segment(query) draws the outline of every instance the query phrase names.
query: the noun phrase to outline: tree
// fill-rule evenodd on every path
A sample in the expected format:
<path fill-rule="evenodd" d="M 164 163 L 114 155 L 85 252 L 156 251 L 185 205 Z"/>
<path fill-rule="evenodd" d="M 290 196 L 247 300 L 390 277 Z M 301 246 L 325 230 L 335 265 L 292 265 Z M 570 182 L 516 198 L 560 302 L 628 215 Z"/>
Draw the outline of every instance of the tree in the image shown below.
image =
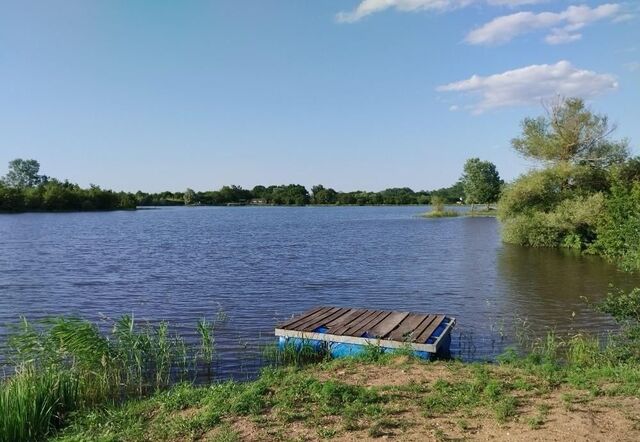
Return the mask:
<path fill-rule="evenodd" d="M 19 188 L 27 188 L 36 186 L 47 179 L 43 176 L 38 175 L 40 165 L 38 161 L 31 159 L 27 160 L 21 159 L 16 159 L 9 162 L 9 171 L 3 179 L 3 181 L 8 187 Z"/>
<path fill-rule="evenodd" d="M 335 204 L 337 201 L 337 193 L 334 189 L 330 188 L 326 188 L 322 185 L 316 185 L 311 188 L 312 194 L 312 200 L 314 204 Z"/>
<path fill-rule="evenodd" d="M 196 195 L 195 191 L 189 188 L 187 188 L 183 196 L 185 206 L 186 205 L 190 205 L 195 203 L 196 199 Z"/>
<path fill-rule="evenodd" d="M 607 116 L 595 114 L 586 107 L 581 99 L 571 98 L 558 102 L 547 111 L 547 116 L 524 119 L 522 123 L 522 135 L 512 140 L 512 147 L 523 156 L 543 163 L 545 167 L 533 170 L 521 176 L 503 190 L 498 206 L 498 215 L 503 223 L 502 236 L 505 241 L 529 246 L 564 247 L 579 249 L 592 248 L 603 229 L 598 230 L 611 204 L 611 171 L 620 168 L 627 179 L 633 179 L 640 171 L 638 164 L 626 160 L 628 156 L 627 141 L 610 141 L 610 136 L 615 127 L 609 125 Z"/>
<path fill-rule="evenodd" d="M 464 166 L 464 173 L 461 179 L 463 186 L 466 202 L 472 204 L 487 204 L 487 209 L 489 209 L 489 204 L 497 201 L 500 194 L 502 183 L 498 172 L 495 165 L 488 161 L 482 161 L 478 158 L 472 158 L 467 160 Z"/>
<path fill-rule="evenodd" d="M 547 115 L 534 118 L 525 118 L 522 123 L 522 135 L 511 141 L 513 148 L 527 159 L 554 163 L 565 162 L 606 166 L 624 161 L 628 156 L 628 144 L 627 140 L 617 141 L 611 141 L 610 136 L 616 129 L 615 125 L 610 125 L 607 116 L 594 113 L 586 107 L 584 101 L 578 98 L 560 99 L 547 110 Z"/>

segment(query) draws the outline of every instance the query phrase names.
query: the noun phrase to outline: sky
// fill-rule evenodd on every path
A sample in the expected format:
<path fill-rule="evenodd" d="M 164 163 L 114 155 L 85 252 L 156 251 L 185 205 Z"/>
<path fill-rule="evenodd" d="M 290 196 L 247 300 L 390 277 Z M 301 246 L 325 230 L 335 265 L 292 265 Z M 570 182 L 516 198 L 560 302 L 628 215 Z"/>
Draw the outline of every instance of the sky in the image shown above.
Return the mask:
<path fill-rule="evenodd" d="M 81 0 L 49 1 L 0 1 L 0 175 L 6 173 L 6 163 L 15 158 L 37 158 L 45 175 L 125 191 L 210 190 L 232 183 L 248 188 L 258 184 L 322 184 L 342 191 L 410 187 L 416 190 L 449 186 L 459 178 L 465 159 L 475 157 L 494 162 L 504 179 L 510 180 L 534 166 L 511 151 L 510 140 L 518 135 L 521 119 L 543 113 L 542 103 L 559 96 L 582 96 L 595 111 L 607 114 L 618 127 L 615 137 L 629 139 L 634 154 L 640 152 L 640 2 L 540 0 L 333 0 L 101 1 Z"/>

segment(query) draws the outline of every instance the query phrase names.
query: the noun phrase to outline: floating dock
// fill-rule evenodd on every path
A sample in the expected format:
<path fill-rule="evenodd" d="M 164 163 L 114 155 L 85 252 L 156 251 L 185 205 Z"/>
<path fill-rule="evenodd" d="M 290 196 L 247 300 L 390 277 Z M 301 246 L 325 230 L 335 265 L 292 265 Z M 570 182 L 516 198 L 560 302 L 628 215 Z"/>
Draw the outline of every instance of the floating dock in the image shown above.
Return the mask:
<path fill-rule="evenodd" d="M 455 325 L 455 319 L 442 314 L 427 314 L 354 308 L 328 307 L 315 307 L 278 325 L 275 330 L 275 335 L 279 337 L 279 344 L 281 348 L 291 343 L 298 346 L 307 343 L 317 348 L 325 347 L 333 357 L 355 355 L 372 345 L 391 351 L 411 347 L 417 356 L 428 358 L 435 353 L 447 353 L 449 349 L 451 328 Z"/>

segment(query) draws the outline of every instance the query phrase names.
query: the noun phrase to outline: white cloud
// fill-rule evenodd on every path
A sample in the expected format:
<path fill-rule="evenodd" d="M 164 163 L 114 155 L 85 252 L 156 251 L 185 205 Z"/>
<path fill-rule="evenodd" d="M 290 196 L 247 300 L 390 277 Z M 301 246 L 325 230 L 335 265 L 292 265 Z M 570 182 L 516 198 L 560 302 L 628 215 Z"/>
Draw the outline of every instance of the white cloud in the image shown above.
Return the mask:
<path fill-rule="evenodd" d="M 609 74 L 598 74 L 592 71 L 576 69 L 570 62 L 563 60 L 555 64 L 532 65 L 498 74 L 492 75 L 486 77 L 474 75 L 468 79 L 437 87 L 437 91 L 448 92 L 468 93 L 481 96 L 479 100 L 473 104 L 465 107 L 477 114 L 496 108 L 538 104 L 543 100 L 558 96 L 579 97 L 588 98 L 611 90 L 615 90 L 618 86 L 615 77 Z"/>
<path fill-rule="evenodd" d="M 343 11 L 336 14 L 336 21 L 343 23 L 353 23 L 369 15 L 389 9 L 395 9 L 402 12 L 413 12 L 429 10 L 442 11 L 465 7 L 475 3 L 480 3 L 484 2 L 494 6 L 503 6 L 514 7 L 533 4 L 543 3 L 550 0 L 361 0 L 357 7 L 353 10 L 347 12 Z"/>
<path fill-rule="evenodd" d="M 403 12 L 408 12 L 424 10 L 432 10 L 441 11 L 466 6 L 478 0 L 362 0 L 354 10 L 349 12 L 341 12 L 336 15 L 336 21 L 344 23 L 350 23 L 355 22 L 371 14 L 393 8 Z"/>
<path fill-rule="evenodd" d="M 564 11 L 556 13 L 550 12 L 533 13 L 529 12 L 519 12 L 499 17 L 471 31 L 465 39 L 468 43 L 476 45 L 481 44 L 485 45 L 505 43 L 520 35 L 542 29 L 551 29 L 545 40 L 548 44 L 557 44 L 575 41 L 583 37 L 578 31 L 587 25 L 594 22 L 607 19 L 615 20 L 621 16 L 621 6 L 617 4 L 604 4 L 594 8 L 585 5 L 577 6 L 570 6 Z"/>
<path fill-rule="evenodd" d="M 500 6 L 516 7 L 519 6 L 535 4 L 544 3 L 550 0 L 487 0 L 487 3 L 491 5 Z"/>
<path fill-rule="evenodd" d="M 568 30 L 559 28 L 554 28 L 545 38 L 545 42 L 552 45 L 564 44 L 576 41 L 582 39 L 582 34 L 578 33 L 572 33 Z"/>

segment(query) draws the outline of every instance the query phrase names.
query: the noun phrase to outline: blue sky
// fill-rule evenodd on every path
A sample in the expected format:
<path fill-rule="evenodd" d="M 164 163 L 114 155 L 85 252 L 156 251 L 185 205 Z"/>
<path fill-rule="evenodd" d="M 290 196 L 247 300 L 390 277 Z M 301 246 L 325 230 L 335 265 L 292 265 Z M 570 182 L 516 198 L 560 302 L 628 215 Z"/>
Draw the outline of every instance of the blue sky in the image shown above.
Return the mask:
<path fill-rule="evenodd" d="M 619 126 L 617 137 L 628 137 L 636 154 L 640 134 L 640 34 L 638 2 L 511 0 L 485 0 L 159 1 L 20 1 L 0 5 L 0 175 L 8 161 L 17 157 L 39 159 L 43 173 L 87 185 L 91 183 L 120 190 L 213 189 L 229 183 L 242 185 L 298 183 L 308 186 L 319 183 L 341 190 L 378 190 L 401 185 L 423 190 L 450 185 L 459 177 L 464 159 L 475 156 L 495 162 L 504 178 L 511 179 L 532 166 L 509 150 L 509 140 L 517 135 L 521 118 L 541 113 L 540 98 L 560 94 L 585 96 L 594 109 L 608 114 Z"/>

